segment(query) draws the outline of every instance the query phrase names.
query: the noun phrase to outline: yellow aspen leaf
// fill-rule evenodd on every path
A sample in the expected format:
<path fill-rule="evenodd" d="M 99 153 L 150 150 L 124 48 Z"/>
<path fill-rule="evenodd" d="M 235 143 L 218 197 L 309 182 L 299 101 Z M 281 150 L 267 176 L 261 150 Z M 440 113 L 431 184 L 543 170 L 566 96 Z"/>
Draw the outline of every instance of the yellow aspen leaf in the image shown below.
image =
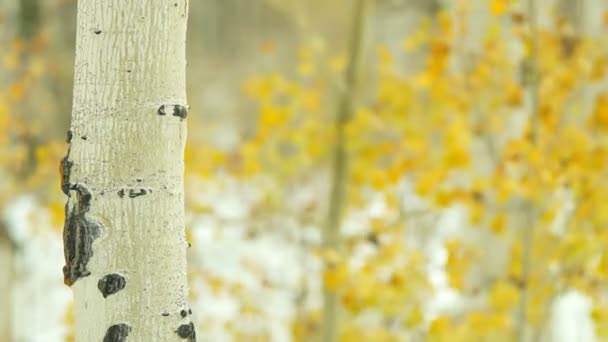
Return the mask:
<path fill-rule="evenodd" d="M 260 124 L 266 128 L 270 128 L 278 126 L 283 124 L 287 121 L 288 117 L 288 112 L 286 109 L 271 105 L 266 105 L 262 107 L 260 114 Z"/>
<path fill-rule="evenodd" d="M 469 152 L 465 146 L 454 144 L 448 145 L 444 152 L 443 159 L 444 164 L 448 168 L 463 168 L 469 166 L 470 162 L 470 156 Z"/>
<path fill-rule="evenodd" d="M 509 276 L 515 279 L 520 279 L 522 272 L 522 264 L 521 260 L 522 256 L 522 246 L 521 241 L 515 241 L 511 247 L 511 255 L 509 267 Z"/>
<path fill-rule="evenodd" d="M 500 282 L 495 283 L 490 291 L 488 300 L 491 305 L 495 308 L 499 310 L 503 311 L 507 310 L 511 308 L 518 302 L 519 298 L 519 289 L 517 288 L 510 282 L 498 281 Z"/>
<path fill-rule="evenodd" d="M 452 193 L 448 191 L 439 191 L 435 196 L 435 203 L 440 207 L 447 207 L 452 204 L 453 198 Z"/>
<path fill-rule="evenodd" d="M 519 85 L 515 82 L 508 82 L 505 88 L 506 96 L 505 102 L 510 106 L 514 107 L 521 106 L 522 104 L 523 95 L 523 91 Z"/>
<path fill-rule="evenodd" d="M 431 321 L 429 329 L 429 335 L 432 337 L 436 338 L 446 333 L 450 330 L 450 324 L 451 326 L 449 319 L 446 317 L 442 316 L 437 318 L 432 321 Z"/>
<path fill-rule="evenodd" d="M 505 230 L 506 222 L 506 217 L 505 213 L 498 213 L 494 218 L 491 224 L 491 229 L 497 234 L 503 234 Z"/>
<path fill-rule="evenodd" d="M 423 71 L 414 77 L 413 83 L 417 88 L 422 89 L 428 89 L 430 86 L 432 82 L 432 77 L 430 73 L 426 71 Z"/>
<path fill-rule="evenodd" d="M 257 152 L 259 148 L 252 143 L 246 143 L 242 145 L 240 149 L 242 161 L 242 170 L 245 175 L 249 176 L 254 174 L 260 171 L 261 168 L 258 159 Z"/>
<path fill-rule="evenodd" d="M 484 212 L 484 208 L 483 207 L 480 203 L 476 202 L 470 202 L 469 207 L 468 205 L 469 211 L 469 218 L 470 222 L 474 225 L 479 225 L 482 221 Z"/>
<path fill-rule="evenodd" d="M 243 86 L 244 92 L 246 94 L 254 99 L 262 101 L 270 99 L 273 93 L 273 87 L 271 82 L 267 79 L 260 77 L 256 77 L 246 81 Z"/>
<path fill-rule="evenodd" d="M 59 231 L 62 227 L 63 229 L 62 225 L 64 218 L 64 205 L 61 203 L 57 202 L 54 202 L 50 203 L 49 208 L 51 216 L 51 221 L 54 227 L 58 229 Z"/>
<path fill-rule="evenodd" d="M 608 59 L 607 57 L 603 57 L 597 59 L 592 62 L 592 64 L 590 72 L 590 80 L 594 81 L 598 81 L 602 79 L 603 79 L 606 74 L 606 70 L 608 69 Z"/>
<path fill-rule="evenodd" d="M 385 171 L 381 169 L 373 169 L 375 170 L 371 170 L 371 183 L 372 187 L 376 190 L 380 190 L 386 188 L 389 183 L 388 173 Z"/>
<path fill-rule="evenodd" d="M 447 33 L 451 32 L 452 28 L 452 19 L 449 12 L 445 11 L 441 11 L 438 15 L 438 21 L 440 29 L 444 34 Z"/>
<path fill-rule="evenodd" d="M 596 305 L 593 309 L 591 313 L 591 317 L 595 324 L 596 332 L 599 337 L 608 337 L 608 306 L 604 305 L 605 306 Z"/>
<path fill-rule="evenodd" d="M 340 263 L 331 267 L 327 267 L 324 271 L 323 276 L 323 282 L 325 287 L 332 290 L 337 290 L 343 286 L 348 276 L 348 269 L 344 263 Z"/>
<path fill-rule="evenodd" d="M 416 327 L 420 325 L 424 322 L 424 314 L 420 307 L 417 305 L 411 310 L 410 310 L 406 317 L 404 322 L 407 327 Z"/>
<path fill-rule="evenodd" d="M 415 187 L 417 193 L 422 196 L 428 196 L 431 192 L 433 190 L 439 186 L 445 177 L 445 172 L 442 170 L 429 170 L 421 175 L 417 181 Z"/>
<path fill-rule="evenodd" d="M 595 106 L 590 119 L 590 124 L 592 127 L 596 127 L 602 130 L 608 130 L 608 93 L 603 93 L 598 95 L 595 101 Z"/>

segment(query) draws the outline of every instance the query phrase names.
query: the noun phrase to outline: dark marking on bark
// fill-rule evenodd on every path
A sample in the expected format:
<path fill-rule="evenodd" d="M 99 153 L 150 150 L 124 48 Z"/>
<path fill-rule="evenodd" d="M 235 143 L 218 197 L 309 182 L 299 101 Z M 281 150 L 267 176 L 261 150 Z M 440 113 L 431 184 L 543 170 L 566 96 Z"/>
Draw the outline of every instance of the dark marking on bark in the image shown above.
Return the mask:
<path fill-rule="evenodd" d="M 127 73 L 131 73 L 132 71 L 133 70 L 127 69 Z"/>
<path fill-rule="evenodd" d="M 137 182 L 142 182 L 142 179 L 136 179 Z"/>
<path fill-rule="evenodd" d="M 174 7 L 178 7 L 178 4 L 176 3 L 174 3 Z"/>
<path fill-rule="evenodd" d="M 95 29 L 97 30 L 94 30 L 94 33 L 98 35 L 102 33 L 103 32 L 99 29 Z"/>
<path fill-rule="evenodd" d="M 192 322 L 188 323 L 190 324 L 186 324 L 180 325 L 176 331 L 177 335 L 183 339 L 188 339 L 188 342 L 195 342 L 196 340 L 196 335 L 194 326 Z"/>
<path fill-rule="evenodd" d="M 81 136 L 82 141 L 83 140 L 87 140 L 87 136 L 86 135 L 82 135 L 84 136 Z"/>
<path fill-rule="evenodd" d="M 187 117 L 188 110 L 186 107 L 179 105 L 174 105 L 173 110 L 173 116 L 180 117 L 182 121 L 183 120 Z"/>
<path fill-rule="evenodd" d="M 187 311 L 185 310 L 181 310 L 180 314 L 182 318 L 185 318 L 187 315 Z"/>
<path fill-rule="evenodd" d="M 72 142 L 71 141 L 73 136 L 73 134 L 71 130 L 68 130 L 67 133 L 67 137 L 66 141 L 68 144 Z"/>
<path fill-rule="evenodd" d="M 68 151 L 68 155 L 67 155 L 61 160 L 59 170 L 60 170 L 61 184 L 61 188 L 64 194 L 65 194 L 69 197 L 70 196 L 69 191 L 71 186 L 70 181 L 70 179 L 71 169 L 73 165 L 73 162 L 68 159 L 69 157 L 69 149 Z"/>
<path fill-rule="evenodd" d="M 116 324 L 109 327 L 104 337 L 103 342 L 126 342 L 127 337 L 132 329 L 128 324 L 122 323 Z"/>
<path fill-rule="evenodd" d="M 63 233 L 64 247 L 64 253 L 66 265 L 63 267 L 64 283 L 69 286 L 73 285 L 79 278 L 91 275 L 87 268 L 87 264 L 93 253 L 92 248 L 93 241 L 100 236 L 102 228 L 101 224 L 92 218 L 88 214 L 92 197 L 90 193 L 84 185 L 80 184 L 76 184 L 69 187 L 69 190 L 74 192 L 75 196 L 69 195 L 65 208 L 65 220 Z"/>
<path fill-rule="evenodd" d="M 193 245 L 189 242 L 187 242 L 188 246 L 188 248 L 191 248 L 192 246 Z"/>
<path fill-rule="evenodd" d="M 124 189 L 122 189 L 117 192 L 117 193 L 119 197 L 123 198 L 125 194 L 125 193 Z"/>
<path fill-rule="evenodd" d="M 148 192 L 144 189 L 140 189 L 136 191 L 136 190 L 131 189 L 130 191 L 129 189 L 129 197 L 131 198 L 133 198 L 144 195 Z"/>
<path fill-rule="evenodd" d="M 108 297 L 108 296 L 116 293 L 123 289 L 126 285 L 126 281 L 124 277 L 118 274 L 108 274 L 99 280 L 98 284 L 98 288 L 102 294 L 104 298 Z"/>
<path fill-rule="evenodd" d="M 161 316 L 168 317 L 170 314 L 168 312 L 165 312 L 161 313 Z"/>
<path fill-rule="evenodd" d="M 184 120 L 187 116 L 188 112 L 188 108 L 185 107 L 181 105 L 161 105 L 157 111 L 158 115 L 164 116 L 167 115 L 168 110 L 171 110 L 170 106 L 171 108 L 172 106 L 172 115 L 176 117 L 178 117 L 182 120 Z"/>
<path fill-rule="evenodd" d="M 189 307 L 188 313 L 191 315 L 192 313 L 192 311 Z"/>

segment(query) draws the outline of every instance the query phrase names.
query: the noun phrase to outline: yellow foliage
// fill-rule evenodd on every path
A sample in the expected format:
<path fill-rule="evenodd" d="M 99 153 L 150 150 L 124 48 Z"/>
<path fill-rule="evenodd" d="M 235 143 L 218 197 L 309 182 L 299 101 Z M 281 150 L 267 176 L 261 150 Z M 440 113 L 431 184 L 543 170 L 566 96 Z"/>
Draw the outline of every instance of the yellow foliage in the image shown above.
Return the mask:
<path fill-rule="evenodd" d="M 589 122 L 592 127 L 597 128 L 601 130 L 608 130 L 608 93 L 603 93 L 598 95 L 595 101 L 595 105 L 594 110 L 590 118 L 590 122 Z"/>
<path fill-rule="evenodd" d="M 506 224 L 506 214 L 501 212 L 494 217 L 492 222 L 491 224 L 491 230 L 498 234 L 503 234 L 505 230 Z"/>
<path fill-rule="evenodd" d="M 508 4 L 507 5 L 507 0 L 490 0 L 490 12 L 494 15 L 499 16 L 504 14 L 507 10 Z"/>
<path fill-rule="evenodd" d="M 451 329 L 451 324 L 449 318 L 441 316 L 435 319 L 430 323 L 429 330 L 429 336 L 432 341 L 448 341 L 442 339 L 448 336 L 445 335 L 448 334 Z"/>
<path fill-rule="evenodd" d="M 514 305 L 518 302 L 520 293 L 518 288 L 515 287 L 512 282 L 507 282 L 501 281 L 494 284 L 494 285 L 490 291 L 488 300 L 492 307 L 498 310 L 502 311 L 506 311 L 514 307 Z"/>
<path fill-rule="evenodd" d="M 323 279 L 324 286 L 329 289 L 333 290 L 337 290 L 344 286 L 348 278 L 348 267 L 343 263 L 339 263 L 341 264 L 331 265 L 324 270 Z"/>

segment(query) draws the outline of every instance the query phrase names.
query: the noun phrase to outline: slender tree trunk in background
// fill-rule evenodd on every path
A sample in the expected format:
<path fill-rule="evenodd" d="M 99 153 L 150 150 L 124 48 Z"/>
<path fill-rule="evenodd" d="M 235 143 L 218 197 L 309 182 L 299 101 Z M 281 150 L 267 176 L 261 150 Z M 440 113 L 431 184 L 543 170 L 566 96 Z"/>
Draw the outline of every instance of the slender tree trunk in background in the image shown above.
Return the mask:
<path fill-rule="evenodd" d="M 14 261 L 15 247 L 13 242 L 9 236 L 4 223 L 0 221 L 0 268 L 3 274 L 0 278 L 0 341 L 13 341 L 13 326 L 12 322 L 13 318 L 13 306 L 12 299 L 13 295 Z"/>
<path fill-rule="evenodd" d="M 335 122 L 335 138 L 333 156 L 332 181 L 327 219 L 322 236 L 323 249 L 337 251 L 341 250 L 339 235 L 347 179 L 347 161 L 345 131 L 346 125 L 352 114 L 354 103 L 354 92 L 356 88 L 358 72 L 366 13 L 366 0 L 355 0 L 354 21 L 350 39 L 349 54 L 349 62 L 346 72 L 344 83 L 337 110 Z M 323 297 L 323 309 L 321 327 L 321 342 L 333 342 L 338 340 L 339 331 L 338 326 L 338 297 L 335 289 L 328 287 L 324 282 Z M 327 264 L 325 272 L 333 272 L 335 265 Z"/>
<path fill-rule="evenodd" d="M 183 154 L 186 140 L 185 45 L 188 8 L 188 0 L 79 0 L 78 6 L 74 93 L 72 117 L 67 156 L 62 161 L 62 189 L 68 196 L 64 229 L 64 249 L 66 260 L 63 280 L 73 288 L 75 302 L 75 335 L 77 341 L 130 341 L 195 341 L 195 334 L 187 302 L 186 243 L 184 228 Z"/>
<path fill-rule="evenodd" d="M 40 4 L 39 0 L 19 0 L 19 35 L 24 39 L 28 41 L 35 37 L 39 30 L 40 24 Z"/>
<path fill-rule="evenodd" d="M 524 218 L 524 224 L 522 230 L 521 284 L 520 300 L 519 301 L 516 316 L 516 333 L 519 342 L 524 342 L 528 340 L 528 323 L 529 287 L 530 273 L 533 268 L 533 260 L 532 256 L 534 239 L 535 226 L 537 223 L 537 209 L 532 199 L 528 200 L 523 203 L 522 215 Z M 532 145 L 537 144 L 540 123 L 539 114 L 539 86 L 540 76 L 538 70 L 538 13 L 536 0 L 528 0 L 528 13 L 530 32 L 531 49 L 527 58 L 524 76 L 530 99 L 530 116 L 529 120 L 530 124 L 529 139 Z"/>

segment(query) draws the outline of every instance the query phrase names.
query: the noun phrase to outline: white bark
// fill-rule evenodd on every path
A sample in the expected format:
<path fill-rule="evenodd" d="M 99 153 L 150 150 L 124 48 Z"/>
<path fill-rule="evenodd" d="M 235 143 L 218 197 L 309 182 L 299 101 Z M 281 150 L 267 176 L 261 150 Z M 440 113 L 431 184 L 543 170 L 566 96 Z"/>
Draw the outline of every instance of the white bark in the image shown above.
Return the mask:
<path fill-rule="evenodd" d="M 194 331 L 187 302 L 186 243 L 184 234 L 183 153 L 186 139 L 185 44 L 188 8 L 188 0 L 79 0 L 78 7 L 74 96 L 69 148 L 67 158 L 63 160 L 64 190 L 69 193 L 64 230 L 66 261 L 65 275 L 67 284 L 72 284 L 75 300 L 76 341 L 194 341 Z"/>
<path fill-rule="evenodd" d="M 13 341 L 13 328 L 12 324 L 13 320 L 13 287 L 14 275 L 13 271 L 14 259 L 14 247 L 12 242 L 5 232 L 4 224 L 0 223 L 0 269 L 4 273 L 2 277 L 0 277 L 0 341 Z"/>

